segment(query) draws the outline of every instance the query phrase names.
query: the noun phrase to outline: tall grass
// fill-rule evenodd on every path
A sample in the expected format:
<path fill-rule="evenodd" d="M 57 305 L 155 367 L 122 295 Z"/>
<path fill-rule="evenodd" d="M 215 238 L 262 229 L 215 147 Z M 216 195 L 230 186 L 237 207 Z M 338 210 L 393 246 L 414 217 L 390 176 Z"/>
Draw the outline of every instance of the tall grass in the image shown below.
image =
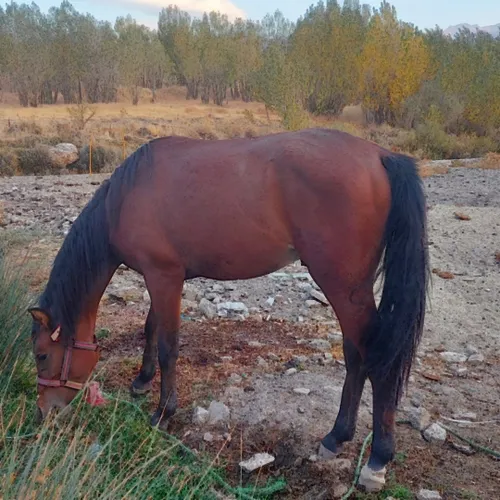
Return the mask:
<path fill-rule="evenodd" d="M 215 499 L 226 493 L 242 499 L 269 498 L 284 486 L 283 482 L 274 482 L 263 488 L 252 487 L 246 488 L 231 487 L 225 479 L 222 472 L 214 468 L 208 457 L 198 456 L 175 438 L 150 427 L 146 413 L 138 406 L 116 395 L 108 395 L 108 403 L 100 407 L 89 407 L 80 393 L 65 411 L 49 417 L 42 425 L 36 426 L 33 419 L 36 401 L 35 372 L 30 351 L 29 315 L 25 312 L 31 298 L 19 272 L 9 271 L 4 259 L 0 257 L 0 490 L 2 500 L 46 498 L 57 499 L 90 499 L 141 498 L 154 499 Z"/>

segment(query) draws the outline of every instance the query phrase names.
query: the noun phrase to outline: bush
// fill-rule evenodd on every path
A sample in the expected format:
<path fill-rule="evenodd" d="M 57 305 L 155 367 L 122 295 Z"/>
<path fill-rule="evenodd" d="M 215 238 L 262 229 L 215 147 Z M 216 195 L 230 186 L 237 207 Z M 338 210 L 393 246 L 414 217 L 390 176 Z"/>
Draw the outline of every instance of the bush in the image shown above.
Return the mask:
<path fill-rule="evenodd" d="M 5 149 L 0 151 L 0 176 L 15 176 L 18 172 L 18 163 L 19 165 L 18 157 L 14 150 L 10 148 Z"/>
<path fill-rule="evenodd" d="M 92 173 L 98 173 L 107 169 L 116 167 L 120 159 L 120 155 L 116 147 L 92 146 Z M 68 167 L 70 169 L 74 169 L 79 173 L 89 173 L 89 160 L 90 156 L 89 151 L 89 146 L 87 145 L 80 149 L 80 156 L 78 161 Z"/>
<path fill-rule="evenodd" d="M 32 148 L 21 149 L 18 157 L 19 159 L 19 168 L 22 174 L 27 175 L 43 175 L 52 174 L 54 166 L 53 163 L 52 158 L 46 146 L 42 145 L 38 145 Z"/>

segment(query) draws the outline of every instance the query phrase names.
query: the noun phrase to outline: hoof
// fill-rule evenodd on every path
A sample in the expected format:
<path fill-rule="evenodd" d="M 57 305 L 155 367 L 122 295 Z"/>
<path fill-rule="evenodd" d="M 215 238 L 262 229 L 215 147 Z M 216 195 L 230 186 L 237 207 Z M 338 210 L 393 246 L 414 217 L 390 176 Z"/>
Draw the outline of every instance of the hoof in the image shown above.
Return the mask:
<path fill-rule="evenodd" d="M 322 461 L 331 460 L 337 458 L 338 452 L 337 453 L 333 452 L 328 449 L 321 443 L 319 447 L 318 454 L 318 459 Z"/>
<path fill-rule="evenodd" d="M 385 485 L 385 478 L 386 468 L 376 471 L 372 469 L 366 464 L 362 469 L 360 474 L 359 481 L 359 485 L 364 487 L 368 493 L 373 493 L 381 491 Z"/>
<path fill-rule="evenodd" d="M 141 396 L 146 394 L 151 391 L 152 386 L 152 382 L 143 383 L 139 381 L 137 379 L 131 384 L 130 391 L 132 396 Z"/>
<path fill-rule="evenodd" d="M 175 414 L 176 410 L 174 409 L 167 409 L 159 410 L 159 409 L 151 416 L 150 423 L 153 428 L 157 426 L 164 431 L 167 428 L 169 419 Z"/>

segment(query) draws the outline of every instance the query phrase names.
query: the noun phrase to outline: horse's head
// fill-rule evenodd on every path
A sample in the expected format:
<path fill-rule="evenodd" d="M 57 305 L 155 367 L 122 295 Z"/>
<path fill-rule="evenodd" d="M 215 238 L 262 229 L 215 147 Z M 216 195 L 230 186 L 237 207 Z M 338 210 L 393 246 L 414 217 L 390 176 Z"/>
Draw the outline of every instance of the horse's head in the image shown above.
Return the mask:
<path fill-rule="evenodd" d="M 93 342 L 82 341 L 74 339 L 72 335 L 62 335 L 61 326 L 54 323 L 49 312 L 39 308 L 32 308 L 28 310 L 33 317 L 32 334 L 32 341 L 37 370 L 37 386 L 38 396 L 37 403 L 39 420 L 44 419 L 52 408 L 64 408 L 70 403 L 84 386 L 96 365 L 99 358 L 98 347 L 92 333 Z"/>

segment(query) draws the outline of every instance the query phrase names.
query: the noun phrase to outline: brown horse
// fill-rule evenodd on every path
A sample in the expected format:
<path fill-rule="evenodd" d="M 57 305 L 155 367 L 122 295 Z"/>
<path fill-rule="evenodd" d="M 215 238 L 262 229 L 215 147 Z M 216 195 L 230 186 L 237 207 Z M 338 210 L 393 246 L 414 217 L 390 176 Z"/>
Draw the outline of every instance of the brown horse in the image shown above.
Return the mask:
<path fill-rule="evenodd" d="M 37 307 L 29 310 L 33 317 L 33 342 L 38 374 L 38 405 L 42 419 L 52 407 L 64 407 L 74 398 L 91 374 L 99 358 L 94 333 L 99 300 L 121 262 L 143 275 L 153 303 L 145 326 L 146 342 L 141 370 L 131 387 L 136 394 L 149 390 L 158 358 L 161 371 L 161 390 L 158 408 L 152 417 L 153 426 L 171 417 L 176 410 L 176 367 L 181 296 L 184 280 L 200 277 L 222 280 L 248 279 L 268 274 L 300 258 L 333 307 L 343 331 L 346 375 L 340 408 L 333 428 L 322 441 L 319 454 L 326 459 L 336 454 L 354 435 L 360 398 L 367 377 L 373 388 L 373 443 L 368 464 L 364 467 L 360 482 L 373 491 L 384 485 L 385 468 L 394 455 L 395 412 L 422 333 L 429 273 L 428 266 L 425 197 L 414 159 L 390 152 L 372 143 L 338 131 L 313 129 L 250 139 L 203 141 L 180 137 L 160 138 L 140 147 L 105 181 L 74 223 L 55 260 L 48 284 Z M 385 277 L 382 297 L 377 309 L 373 288 L 378 275 Z"/>

